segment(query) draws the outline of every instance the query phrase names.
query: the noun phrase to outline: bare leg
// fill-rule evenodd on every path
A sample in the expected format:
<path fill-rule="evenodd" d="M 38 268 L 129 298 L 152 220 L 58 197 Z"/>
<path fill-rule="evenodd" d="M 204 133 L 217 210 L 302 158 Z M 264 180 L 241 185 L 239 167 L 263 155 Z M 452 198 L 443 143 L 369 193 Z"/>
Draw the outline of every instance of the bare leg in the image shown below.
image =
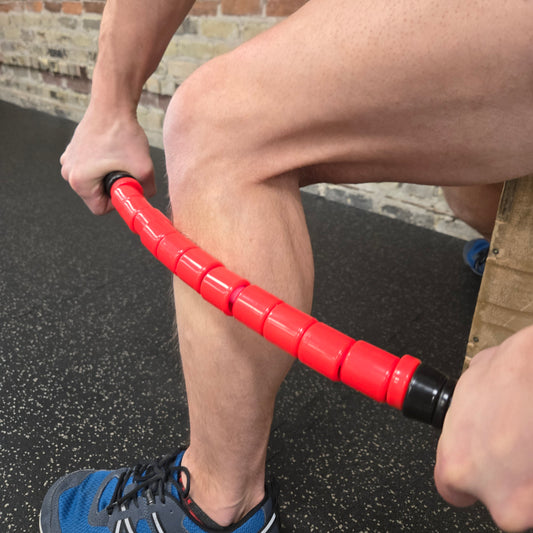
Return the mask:
<path fill-rule="evenodd" d="M 533 4 L 491 2 L 480 4 L 463 2 L 338 0 L 327 3 L 312 0 L 281 24 L 247 44 L 199 69 L 178 91 L 169 108 L 164 132 L 173 214 L 176 226 L 235 270 L 301 309 L 310 308 L 313 272 L 311 251 L 297 185 L 316 181 L 351 182 L 390 180 L 446 185 L 496 183 L 531 171 L 533 156 L 527 141 L 533 137 L 533 72 L 529 39 L 533 17 Z M 290 359 L 229 320 L 176 281 L 175 290 L 181 349 L 190 409 L 191 444 L 183 463 L 191 469 L 191 496 L 215 520 L 224 525 L 238 518 L 262 498 L 264 459 L 276 392 L 290 365 Z"/>
<path fill-rule="evenodd" d="M 500 199 L 503 184 L 496 183 L 496 184 L 481 185 L 458 187 L 443 187 L 444 195 L 450 207 L 456 216 L 475 229 L 487 239 L 490 240 Z"/>
<path fill-rule="evenodd" d="M 190 447 L 182 463 L 191 470 L 191 497 L 214 520 L 222 525 L 231 524 L 263 499 L 266 452 L 276 393 L 294 359 L 199 299 L 198 295 L 175 281 L 176 308 L 180 342 L 189 406 L 191 433 Z M 283 295 L 285 300 L 305 311 L 310 312 L 313 280 L 313 271 L 310 246 L 302 211 L 296 176 L 278 177 L 273 183 L 250 187 L 240 186 L 238 181 L 226 189 L 229 198 L 211 198 L 209 191 L 189 196 L 181 191 L 172 200 L 181 207 L 174 210 L 178 226 L 189 229 L 194 226 L 196 240 L 218 257 L 223 257 L 226 266 L 275 293 Z"/>

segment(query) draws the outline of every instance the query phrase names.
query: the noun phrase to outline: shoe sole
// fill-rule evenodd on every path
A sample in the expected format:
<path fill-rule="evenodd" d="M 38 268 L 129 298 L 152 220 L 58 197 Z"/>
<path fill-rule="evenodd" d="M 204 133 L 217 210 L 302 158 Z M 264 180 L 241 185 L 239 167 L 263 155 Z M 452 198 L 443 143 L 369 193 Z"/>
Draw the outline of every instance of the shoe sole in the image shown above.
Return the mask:
<path fill-rule="evenodd" d="M 266 528 L 268 529 L 263 529 L 262 532 L 268 532 L 270 529 L 275 523 L 277 519 L 276 513 L 274 513 L 270 521 L 267 525 Z M 43 533 L 41 521 L 41 512 L 39 512 L 39 529 L 40 533 Z"/>

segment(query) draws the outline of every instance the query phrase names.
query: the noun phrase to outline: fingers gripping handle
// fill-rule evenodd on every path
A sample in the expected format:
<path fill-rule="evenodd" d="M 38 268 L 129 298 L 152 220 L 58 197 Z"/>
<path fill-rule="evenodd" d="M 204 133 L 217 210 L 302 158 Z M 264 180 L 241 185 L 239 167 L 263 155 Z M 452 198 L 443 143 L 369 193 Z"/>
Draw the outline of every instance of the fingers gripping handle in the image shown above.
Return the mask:
<path fill-rule="evenodd" d="M 126 172 L 113 172 L 104 177 L 104 187 L 115 207 L 132 231 L 138 234 L 149 251 L 183 281 L 200 293 L 202 297 L 228 315 L 232 316 L 305 364 L 334 381 L 340 381 L 379 402 L 384 402 L 403 411 L 405 415 L 440 428 L 451 400 L 455 383 L 439 372 L 408 355 L 400 358 L 368 343 L 355 340 L 305 314 L 227 269 L 218 261 L 182 235 L 161 212 L 152 207 L 143 196 L 141 185 Z"/>

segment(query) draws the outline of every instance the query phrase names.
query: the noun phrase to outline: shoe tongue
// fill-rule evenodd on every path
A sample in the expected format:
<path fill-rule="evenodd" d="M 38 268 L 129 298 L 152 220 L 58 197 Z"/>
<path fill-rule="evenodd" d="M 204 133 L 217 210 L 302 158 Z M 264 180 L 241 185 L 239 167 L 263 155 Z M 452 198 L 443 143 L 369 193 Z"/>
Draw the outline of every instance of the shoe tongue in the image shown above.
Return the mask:
<path fill-rule="evenodd" d="M 119 476 L 113 476 L 110 480 L 102 492 L 98 505 L 98 510 L 101 511 L 107 507 L 110 503 L 119 480 Z M 128 478 L 120 496 L 127 494 L 130 490 L 132 484 L 134 483 L 133 478 L 133 473 Z M 177 467 L 180 466 L 185 451 L 181 451 L 177 456 L 173 466 Z M 173 484 L 171 490 L 172 495 L 179 500 L 180 498 L 177 490 Z M 174 471 L 173 475 L 175 480 L 178 482 L 178 473 Z"/>
<path fill-rule="evenodd" d="M 179 467 L 181 464 L 185 451 L 186 450 L 182 450 L 176 457 L 176 459 L 173 465 L 175 467 Z"/>
<path fill-rule="evenodd" d="M 181 451 L 177 456 L 175 461 L 173 465 L 175 467 L 179 467 L 181 464 L 185 451 Z M 180 500 L 180 497 L 178 492 L 175 486 L 172 483 L 171 488 L 171 493 L 176 499 Z M 172 474 L 177 483 L 181 483 L 180 482 L 178 478 L 178 471 L 176 471 Z"/>
<path fill-rule="evenodd" d="M 128 479 L 125 486 L 124 485 L 123 495 L 128 493 L 130 489 L 130 485 L 134 484 L 133 483 L 133 473 Z"/>
<path fill-rule="evenodd" d="M 101 495 L 98 506 L 99 511 L 105 509 L 110 503 L 119 480 L 119 476 L 114 476 L 108 483 L 104 489 Z M 128 493 L 133 482 L 133 474 L 131 474 L 128 479 L 124 487 L 120 496 Z"/>

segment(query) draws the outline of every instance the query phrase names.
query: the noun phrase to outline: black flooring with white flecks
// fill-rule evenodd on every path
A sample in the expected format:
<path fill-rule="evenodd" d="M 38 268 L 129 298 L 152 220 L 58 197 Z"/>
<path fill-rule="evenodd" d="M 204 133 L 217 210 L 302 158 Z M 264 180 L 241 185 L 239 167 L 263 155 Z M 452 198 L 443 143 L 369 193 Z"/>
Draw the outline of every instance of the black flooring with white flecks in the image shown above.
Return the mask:
<path fill-rule="evenodd" d="M 95 218 L 60 177 L 59 157 L 75 127 L 72 122 L 0 102 L 0 399 L 0 532 L 38 532 L 37 519 L 42 498 L 52 482 L 67 472 L 85 468 L 114 468 L 166 453 L 187 440 L 188 424 L 184 389 L 174 332 L 170 274 L 145 250 L 116 214 Z M 465 510 L 451 508 L 438 496 L 431 478 L 439 433 L 318 374 L 297 363 L 280 390 L 269 450 L 269 469 L 280 481 L 283 532 L 467 532 L 498 531 L 481 504 Z M 459 375 L 479 282 L 461 262 L 462 241 L 305 194 L 303 198 L 316 260 L 314 316 L 355 338 L 361 338 L 399 355 L 410 353 L 450 374 Z M 160 191 L 152 203 L 164 211 L 168 205 L 162 151 L 153 150 Z"/>

